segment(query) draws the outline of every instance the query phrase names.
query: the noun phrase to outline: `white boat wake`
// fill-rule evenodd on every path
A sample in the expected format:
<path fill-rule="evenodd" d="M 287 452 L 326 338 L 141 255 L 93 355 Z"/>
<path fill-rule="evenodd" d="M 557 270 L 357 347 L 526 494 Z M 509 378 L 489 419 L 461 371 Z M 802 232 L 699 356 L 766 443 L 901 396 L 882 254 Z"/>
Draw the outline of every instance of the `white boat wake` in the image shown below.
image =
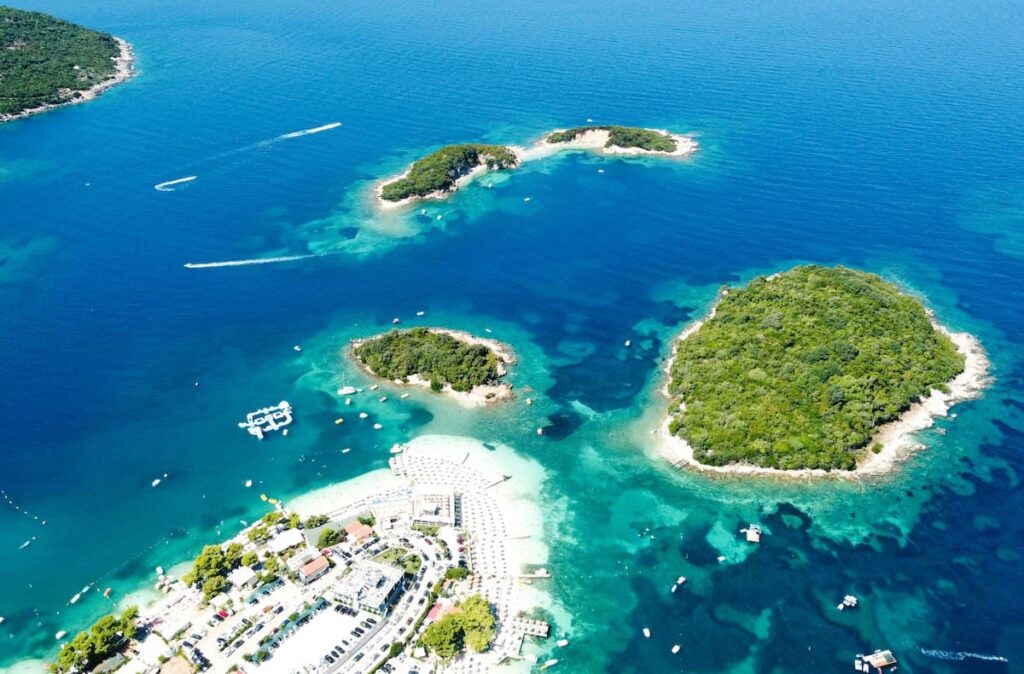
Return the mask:
<path fill-rule="evenodd" d="M 153 186 L 157 191 L 168 192 L 175 191 L 174 187 L 178 185 L 191 182 L 197 179 L 197 176 L 194 175 L 159 183 Z"/>
<path fill-rule="evenodd" d="M 303 130 L 283 134 L 271 140 L 274 141 L 291 139 L 319 133 L 340 127 L 343 124 L 340 122 L 332 122 L 321 126 Z"/>
<path fill-rule="evenodd" d="M 286 133 L 238 148 L 217 154 L 192 164 L 193 171 L 196 166 L 207 166 L 212 163 L 250 151 L 271 146 L 283 141 L 299 138 L 310 135 L 322 133 L 342 126 L 341 121 L 334 121 L 320 126 Z M 194 181 L 199 176 L 191 175 L 185 177 L 159 183 L 153 186 L 157 191 L 166 192 L 175 191 L 176 186 Z M 204 169 L 204 174 L 226 170 L 229 166 L 221 166 L 214 169 Z"/>
<path fill-rule="evenodd" d="M 938 659 L 950 661 L 963 661 L 969 659 L 973 659 L 998 662 L 1010 662 L 1007 658 L 996 655 L 990 655 L 968 652 L 927 649 L 921 648 L 920 651 L 924 655 Z"/>
<path fill-rule="evenodd" d="M 228 267 L 233 267 L 264 264 L 271 264 L 289 262 L 325 256 L 329 254 L 306 254 L 304 255 L 285 256 L 266 258 L 257 258 L 236 260 L 196 263 L 185 263 L 184 267 L 190 269 L 198 269 Z"/>

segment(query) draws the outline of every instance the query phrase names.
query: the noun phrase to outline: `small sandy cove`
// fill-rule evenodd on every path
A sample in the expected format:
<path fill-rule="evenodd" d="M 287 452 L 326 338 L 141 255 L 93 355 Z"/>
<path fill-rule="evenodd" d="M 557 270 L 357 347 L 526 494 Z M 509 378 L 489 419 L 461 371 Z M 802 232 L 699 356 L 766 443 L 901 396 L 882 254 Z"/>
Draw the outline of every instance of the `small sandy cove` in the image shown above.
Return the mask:
<path fill-rule="evenodd" d="M 448 383 L 439 392 L 452 398 L 462 405 L 469 408 L 482 407 L 499 401 L 513 399 L 512 385 L 505 383 L 477 386 L 467 392 L 454 391 Z M 496 340 L 479 337 L 464 331 L 432 327 L 427 330 L 432 333 L 448 335 L 461 342 L 471 345 L 483 345 L 492 351 L 498 359 L 497 368 L 498 378 L 507 375 L 507 366 L 516 364 L 516 357 L 511 347 Z M 430 381 L 417 374 L 408 377 L 406 381 L 394 379 L 393 384 L 400 386 L 410 385 L 430 390 Z M 377 335 L 363 339 L 351 340 L 350 345 L 351 351 L 359 345 L 382 336 Z M 368 367 L 353 355 L 353 359 L 366 371 L 374 376 L 378 376 Z"/>
<path fill-rule="evenodd" d="M 853 470 L 831 470 L 813 469 L 783 470 L 747 464 L 712 466 L 701 463 L 694 458 L 693 449 L 683 438 L 670 433 L 668 429 L 671 417 L 665 419 L 660 430 L 662 445 L 660 449 L 662 456 L 675 465 L 687 467 L 711 474 L 726 475 L 755 475 L 791 478 L 825 477 L 834 478 L 855 478 L 884 475 L 893 471 L 899 464 L 924 446 L 914 441 L 912 434 L 933 426 L 935 418 L 947 415 L 951 407 L 959 402 L 980 397 L 982 390 L 991 384 L 989 359 L 977 338 L 967 332 L 951 332 L 935 320 L 933 312 L 927 310 L 933 326 L 948 337 L 965 358 L 964 370 L 947 384 L 948 393 L 933 389 L 928 396 L 914 403 L 895 421 L 882 425 L 861 453 L 857 467 Z M 676 340 L 675 345 L 698 331 L 704 323 L 715 315 L 713 309 L 707 316 L 687 327 Z M 660 392 L 668 398 L 668 380 L 675 353 L 676 346 L 664 369 L 665 382 Z M 877 443 L 883 446 L 877 454 L 868 449 Z"/>

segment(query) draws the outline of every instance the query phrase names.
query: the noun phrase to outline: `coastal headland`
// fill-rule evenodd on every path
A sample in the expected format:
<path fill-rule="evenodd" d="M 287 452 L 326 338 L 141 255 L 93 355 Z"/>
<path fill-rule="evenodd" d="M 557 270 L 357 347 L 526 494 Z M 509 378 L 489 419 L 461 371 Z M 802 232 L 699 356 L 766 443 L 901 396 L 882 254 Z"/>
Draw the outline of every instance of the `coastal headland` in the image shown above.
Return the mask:
<path fill-rule="evenodd" d="M 495 340 L 482 338 L 463 331 L 433 327 L 421 327 L 407 330 L 395 330 L 363 339 L 352 340 L 349 346 L 349 354 L 371 375 L 389 380 L 397 385 L 409 385 L 426 388 L 451 397 L 467 407 L 477 407 L 514 397 L 511 385 L 501 381 L 517 359 L 511 347 Z"/>
<path fill-rule="evenodd" d="M 967 333 L 951 331 L 938 323 L 922 302 L 872 274 L 849 269 L 808 266 L 756 279 L 743 289 L 724 289 L 708 315 L 687 327 L 676 340 L 665 370 L 664 395 L 670 399 L 669 414 L 661 426 L 662 455 L 675 465 L 711 473 L 795 477 L 855 477 L 886 474 L 920 446 L 911 435 L 930 426 L 958 402 L 978 397 L 989 382 L 989 361 L 977 338 Z"/>
<path fill-rule="evenodd" d="M 586 151 L 617 156 L 648 156 L 685 157 L 696 151 L 699 144 L 692 138 L 662 130 L 606 125 L 557 129 L 547 133 L 530 146 L 463 144 L 445 146 L 418 160 L 400 175 L 388 178 L 376 184 L 374 193 L 377 206 L 383 209 L 394 209 L 422 199 L 442 199 L 489 171 L 512 170 L 529 161 L 541 159 L 565 151 Z"/>
<path fill-rule="evenodd" d="M 135 58 L 131 45 L 124 39 L 89 29 L 45 14 L 0 7 L 0 124 L 60 107 L 93 100 L 105 91 L 131 78 L 135 73 Z"/>

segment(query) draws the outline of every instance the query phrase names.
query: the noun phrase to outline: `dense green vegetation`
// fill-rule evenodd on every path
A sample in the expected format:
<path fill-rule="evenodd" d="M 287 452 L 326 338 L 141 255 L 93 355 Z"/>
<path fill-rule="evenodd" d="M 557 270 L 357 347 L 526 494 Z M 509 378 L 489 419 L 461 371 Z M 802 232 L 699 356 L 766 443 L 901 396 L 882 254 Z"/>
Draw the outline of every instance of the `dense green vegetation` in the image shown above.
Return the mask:
<path fill-rule="evenodd" d="M 945 389 L 945 383 L 963 370 L 964 360 L 947 337 L 934 329 L 921 302 L 872 274 L 839 267 L 804 266 L 770 278 L 760 276 L 743 289 L 729 291 L 717 305 L 715 315 L 696 332 L 678 344 L 670 374 L 669 393 L 674 397 L 670 430 L 688 440 L 698 461 L 717 466 L 742 462 L 778 469 L 854 469 L 857 450 L 867 445 L 877 426 L 898 417 L 910 404 L 934 388 Z"/>
<path fill-rule="evenodd" d="M 427 328 L 415 328 L 403 331 L 394 330 L 359 344 L 353 350 L 354 355 L 377 376 L 394 380 L 404 380 L 414 374 L 430 380 L 432 389 L 440 390 L 444 384 L 450 384 L 455 391 L 469 391 L 475 386 L 495 383 L 499 376 L 498 357 L 485 345 L 469 345 L 445 333 L 432 332 Z"/>
<path fill-rule="evenodd" d="M 317 547 L 321 549 L 328 548 L 340 542 L 344 541 L 347 537 L 347 531 L 327 528 L 321 531 L 318 537 Z"/>
<path fill-rule="evenodd" d="M 115 67 L 112 58 L 118 56 L 119 48 L 113 37 L 40 13 L 0 7 L 0 115 L 13 114 L 45 104 L 58 104 L 72 99 L 74 91 L 84 90 L 109 78 L 115 73 Z"/>
<path fill-rule="evenodd" d="M 138 611 L 136 607 L 130 607 L 123 612 L 120 617 L 109 615 L 100 618 L 88 629 L 78 633 L 71 641 L 63 645 L 55 662 L 50 665 L 50 669 L 55 672 L 89 671 L 104 660 L 114 655 L 121 650 L 134 635 L 136 630 Z"/>
<path fill-rule="evenodd" d="M 443 658 L 452 658 L 466 647 L 478 652 L 486 651 L 494 639 L 495 633 L 494 629 L 495 619 L 488 602 L 480 594 L 469 597 L 458 606 L 458 611 L 449 614 L 428 626 L 420 640 L 421 644 Z"/>
<path fill-rule="evenodd" d="M 609 138 L 604 147 L 638 148 L 651 151 L 666 152 L 674 152 L 677 148 L 677 143 L 670 135 L 657 131 L 635 127 L 628 127 L 609 125 L 589 126 L 577 127 L 552 133 L 547 137 L 546 142 L 554 144 L 568 142 L 589 131 L 609 131 Z"/>
<path fill-rule="evenodd" d="M 474 167 L 483 164 L 492 169 L 503 169 L 515 166 L 517 162 L 516 154 L 508 147 L 496 145 L 474 144 L 458 144 L 444 147 L 422 158 L 414 163 L 406 176 L 383 186 L 381 197 L 388 201 L 397 201 L 414 196 L 425 196 L 434 192 L 451 190 L 458 178 L 470 172 Z"/>

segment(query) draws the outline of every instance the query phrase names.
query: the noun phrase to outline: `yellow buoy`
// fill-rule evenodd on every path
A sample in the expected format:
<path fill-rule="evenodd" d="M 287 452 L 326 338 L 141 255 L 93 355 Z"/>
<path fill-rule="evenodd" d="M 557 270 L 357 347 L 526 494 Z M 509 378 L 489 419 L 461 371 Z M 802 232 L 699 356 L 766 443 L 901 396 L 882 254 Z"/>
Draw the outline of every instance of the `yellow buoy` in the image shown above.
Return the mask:
<path fill-rule="evenodd" d="M 335 425 L 339 425 L 343 423 L 344 423 L 344 419 L 340 417 L 335 420 Z"/>
<path fill-rule="evenodd" d="M 268 498 L 266 494 L 261 494 L 260 497 L 261 501 L 267 502 Z"/>

